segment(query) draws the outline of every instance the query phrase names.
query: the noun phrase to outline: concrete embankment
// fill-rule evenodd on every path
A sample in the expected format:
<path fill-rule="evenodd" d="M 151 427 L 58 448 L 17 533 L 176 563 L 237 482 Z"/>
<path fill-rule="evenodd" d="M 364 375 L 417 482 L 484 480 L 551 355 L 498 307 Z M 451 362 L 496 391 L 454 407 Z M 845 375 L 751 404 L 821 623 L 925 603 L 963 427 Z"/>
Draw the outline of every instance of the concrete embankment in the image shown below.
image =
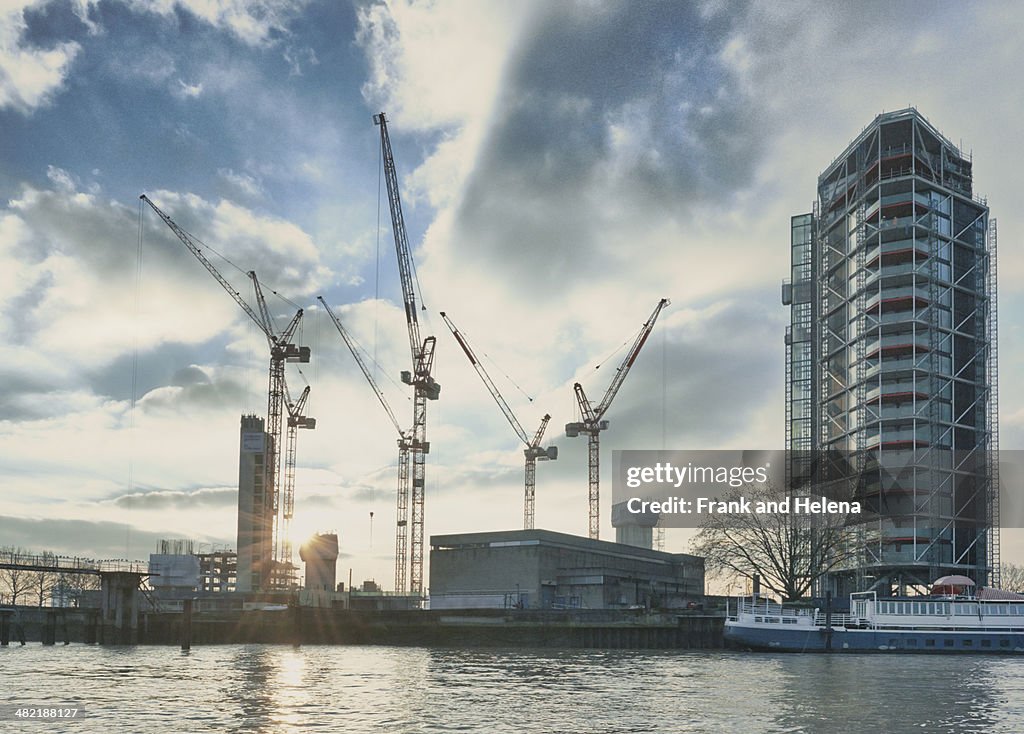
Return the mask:
<path fill-rule="evenodd" d="M 188 637 L 192 645 L 241 643 L 422 645 L 429 646 L 661 649 L 722 648 L 723 616 L 700 614 L 640 614 L 599 611 L 550 612 L 493 610 L 360 612 L 300 607 L 276 611 L 213 612 L 193 614 Z M 140 631 L 140 642 L 153 644 L 179 644 L 185 632 L 184 614 L 144 614 Z"/>

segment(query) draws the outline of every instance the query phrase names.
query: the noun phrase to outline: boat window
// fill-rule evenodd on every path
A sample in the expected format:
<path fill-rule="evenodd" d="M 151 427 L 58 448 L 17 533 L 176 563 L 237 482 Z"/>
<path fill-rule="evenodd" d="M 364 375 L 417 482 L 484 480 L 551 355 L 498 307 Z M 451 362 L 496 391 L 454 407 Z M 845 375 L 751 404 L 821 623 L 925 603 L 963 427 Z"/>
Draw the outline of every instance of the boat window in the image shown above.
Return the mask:
<path fill-rule="evenodd" d="M 991 640 L 987 639 L 983 639 L 981 642 L 981 647 L 991 647 Z"/>
<path fill-rule="evenodd" d="M 969 639 L 966 639 L 962 640 L 962 645 L 966 647 L 974 646 L 973 645 L 973 640 Z"/>
<path fill-rule="evenodd" d="M 954 640 L 950 639 L 945 639 L 944 642 L 944 646 L 948 647 L 952 647 L 954 644 Z"/>
<path fill-rule="evenodd" d="M 1010 643 L 1008 639 L 1001 639 L 999 642 L 1000 647 L 1009 647 Z"/>
<path fill-rule="evenodd" d="M 913 638 L 908 638 L 906 641 L 906 645 L 909 646 L 916 647 L 918 643 L 918 640 Z"/>
<path fill-rule="evenodd" d="M 933 639 L 927 639 L 925 642 L 925 646 L 932 647 L 936 646 L 935 645 L 935 640 Z"/>
<path fill-rule="evenodd" d="M 758 616 L 756 617 L 755 618 L 755 622 L 763 622 L 765 618 Z"/>

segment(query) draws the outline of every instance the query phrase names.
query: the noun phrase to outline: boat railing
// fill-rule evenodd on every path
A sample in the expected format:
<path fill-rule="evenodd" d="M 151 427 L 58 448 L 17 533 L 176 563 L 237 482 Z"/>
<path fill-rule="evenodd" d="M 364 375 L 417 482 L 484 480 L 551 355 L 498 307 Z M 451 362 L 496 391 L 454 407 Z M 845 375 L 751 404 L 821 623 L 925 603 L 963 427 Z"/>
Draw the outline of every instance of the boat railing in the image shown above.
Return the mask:
<path fill-rule="evenodd" d="M 813 610 L 791 608 L 785 607 L 775 602 L 765 599 L 739 598 L 737 601 L 737 610 L 738 614 L 752 614 L 776 617 L 795 617 L 806 616 Z"/>
<path fill-rule="evenodd" d="M 829 621 L 832 627 L 841 627 L 858 626 L 861 622 L 860 618 L 853 614 L 833 612 Z M 825 626 L 827 620 L 825 611 L 820 610 L 815 610 L 814 623 L 815 626 Z"/>

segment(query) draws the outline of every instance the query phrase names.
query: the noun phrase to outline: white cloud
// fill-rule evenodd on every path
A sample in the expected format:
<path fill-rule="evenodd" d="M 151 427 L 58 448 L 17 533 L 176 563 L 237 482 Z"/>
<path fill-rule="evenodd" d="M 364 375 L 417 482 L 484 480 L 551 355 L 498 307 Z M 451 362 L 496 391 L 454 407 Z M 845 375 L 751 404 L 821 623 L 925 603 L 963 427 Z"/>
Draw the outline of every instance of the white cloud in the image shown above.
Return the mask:
<path fill-rule="evenodd" d="M 25 22 L 24 11 L 36 3 L 16 0 L 5 4 L 0 10 L 0 108 L 10 107 L 28 115 L 41 106 L 48 104 L 63 84 L 71 64 L 80 50 L 80 46 L 73 42 L 64 42 L 47 49 L 30 47 L 24 43 Z"/>
<path fill-rule="evenodd" d="M 179 79 L 177 82 L 178 86 L 174 88 L 175 93 L 182 98 L 197 98 L 203 93 L 203 85 L 201 82 L 194 84 L 187 83 Z"/>
<path fill-rule="evenodd" d="M 184 10 L 212 26 L 225 29 L 249 45 L 260 46 L 272 43 L 288 33 L 288 22 L 308 4 L 308 0 L 130 0 L 131 7 L 137 12 L 151 12 L 172 18 L 177 7 Z"/>
<path fill-rule="evenodd" d="M 229 168 L 219 168 L 216 173 L 239 192 L 247 197 L 256 198 L 261 197 L 264 193 L 259 179 L 251 175 L 244 173 L 237 173 L 233 170 Z"/>

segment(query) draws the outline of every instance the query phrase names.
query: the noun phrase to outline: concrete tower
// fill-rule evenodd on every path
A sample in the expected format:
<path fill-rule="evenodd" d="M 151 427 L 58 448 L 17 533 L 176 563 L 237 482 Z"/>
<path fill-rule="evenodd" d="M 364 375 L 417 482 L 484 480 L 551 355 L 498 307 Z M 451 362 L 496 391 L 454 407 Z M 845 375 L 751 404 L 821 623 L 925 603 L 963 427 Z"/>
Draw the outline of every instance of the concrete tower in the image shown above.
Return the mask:
<path fill-rule="evenodd" d="M 791 307 L 791 323 L 786 332 L 786 439 L 794 458 L 791 473 L 801 476 L 800 457 L 824 448 L 844 452 L 859 477 L 856 490 L 868 513 L 857 527 L 855 559 L 820 585 L 839 594 L 871 588 L 887 591 L 925 584 L 944 574 L 966 574 L 979 584 L 998 585 L 998 520 L 996 314 L 996 229 L 985 200 L 973 195 L 972 160 L 912 108 L 877 116 L 819 176 L 814 211 L 791 218 L 792 277 L 783 284 L 783 303 Z"/>
<path fill-rule="evenodd" d="M 268 485 L 268 473 L 265 466 L 270 450 L 270 438 L 264 429 L 264 419 L 254 415 L 242 415 L 241 419 L 240 438 L 237 545 L 237 590 L 242 592 L 263 591 L 270 587 L 273 558 L 273 487 Z"/>
<path fill-rule="evenodd" d="M 305 563 L 305 590 L 334 591 L 336 587 L 336 564 L 339 556 L 338 535 L 333 533 L 327 534 L 316 534 L 300 547 L 299 556 Z"/>

